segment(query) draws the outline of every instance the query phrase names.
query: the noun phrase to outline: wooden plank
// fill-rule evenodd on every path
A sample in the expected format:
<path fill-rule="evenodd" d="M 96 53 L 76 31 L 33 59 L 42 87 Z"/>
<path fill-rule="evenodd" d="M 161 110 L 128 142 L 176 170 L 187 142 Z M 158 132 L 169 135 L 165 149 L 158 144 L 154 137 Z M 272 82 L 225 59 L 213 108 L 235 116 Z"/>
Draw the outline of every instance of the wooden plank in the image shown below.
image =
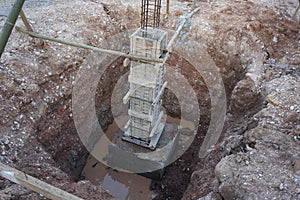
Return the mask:
<path fill-rule="evenodd" d="M 15 183 L 23 186 L 28 189 L 33 191 L 39 194 L 41 194 L 48 198 L 55 200 L 83 200 L 83 199 L 69 193 L 65 191 L 55 187 L 49 184 L 35 178 L 7 165 L 0 163 L 0 175 L 5 178 Z"/>
<path fill-rule="evenodd" d="M 153 106 L 155 104 L 160 100 L 163 93 L 167 85 L 167 82 L 165 82 L 162 87 L 155 99 L 152 104 Z"/>
<path fill-rule="evenodd" d="M 131 116 L 141 119 L 149 121 L 152 121 L 152 116 L 150 115 L 142 114 L 137 112 L 133 110 L 128 110 L 128 114 Z"/>
<path fill-rule="evenodd" d="M 137 55 L 144 56 L 148 55 L 148 57 L 154 58 L 158 59 L 161 55 L 163 50 L 163 47 L 167 44 L 161 44 L 161 43 L 166 41 L 167 34 L 168 33 L 158 29 L 150 29 L 150 27 L 147 31 L 149 37 L 144 37 L 140 36 L 140 31 L 134 33 L 131 37 L 132 50 L 132 54 Z M 156 37 L 151 39 L 150 35 L 156 35 Z"/>
<path fill-rule="evenodd" d="M 141 86 L 145 86 L 151 88 L 155 88 L 156 84 L 155 82 L 145 80 L 142 78 L 136 77 L 132 75 L 129 75 L 128 78 L 129 83 L 133 83 L 138 85 Z"/>
<path fill-rule="evenodd" d="M 129 100 L 130 92 L 129 90 L 123 98 L 123 104 L 127 104 Z"/>
<path fill-rule="evenodd" d="M 28 30 L 33 32 L 33 29 L 30 24 L 29 21 L 28 21 L 26 16 L 24 12 L 23 11 L 22 9 L 20 12 L 20 14 L 21 18 L 24 24 L 27 29 Z"/>
<path fill-rule="evenodd" d="M 23 22 L 23 23 L 27 29 L 28 30 L 34 32 L 33 28 L 32 27 L 27 19 L 27 18 L 24 12 L 22 11 L 24 10 L 21 10 L 19 15 L 20 15 Z M 44 41 L 43 40 L 39 38 L 35 38 L 35 41 L 36 45 L 42 46 L 44 45 Z"/>
<path fill-rule="evenodd" d="M 158 117 L 158 121 L 157 119 L 156 123 L 153 128 L 149 136 L 150 138 L 153 137 L 159 125 L 160 124 L 163 117 L 163 111 L 161 111 Z"/>

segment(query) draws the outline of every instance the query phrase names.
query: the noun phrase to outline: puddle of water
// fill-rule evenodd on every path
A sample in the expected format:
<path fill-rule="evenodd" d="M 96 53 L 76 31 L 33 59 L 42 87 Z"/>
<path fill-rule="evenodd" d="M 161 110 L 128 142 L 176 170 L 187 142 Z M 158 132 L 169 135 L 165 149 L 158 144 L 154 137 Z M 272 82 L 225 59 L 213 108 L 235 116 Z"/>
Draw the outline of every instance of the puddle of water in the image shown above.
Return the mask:
<path fill-rule="evenodd" d="M 115 198 L 123 200 L 136 199 L 152 199 L 155 197 L 155 193 L 150 190 L 151 179 L 146 178 L 142 176 L 135 174 L 123 172 L 118 171 L 106 166 L 100 162 L 95 159 L 91 154 L 87 160 L 86 166 L 84 168 L 82 172 L 82 176 L 86 179 L 92 181 L 90 182 L 96 185 L 99 185 L 113 195 Z M 116 118 L 114 122 L 109 126 L 106 132 L 108 139 L 114 142 L 116 137 L 120 138 L 122 133 L 118 125 L 125 124 L 127 120 L 127 116 L 122 116 L 117 118 Z M 167 116 L 166 132 L 170 132 L 175 131 L 174 126 L 178 127 L 178 125 L 183 128 L 187 128 L 193 130 L 195 127 L 192 122 L 185 121 Z M 118 139 L 118 146 L 134 145 L 125 141 Z M 136 146 L 134 148 L 140 152 L 143 151 L 152 151 L 141 147 L 135 145 Z M 98 147 L 101 145 L 96 145 L 94 151 L 108 151 Z"/>
<path fill-rule="evenodd" d="M 95 185 L 100 185 L 104 189 L 110 193 L 116 198 L 121 200 L 138 199 L 153 199 L 155 195 L 150 189 L 151 180 L 147 178 L 140 176 L 136 174 L 133 174 L 122 172 L 117 171 L 110 168 L 101 163 L 91 156 L 88 157 L 87 163 L 83 171 L 83 175 Z"/>

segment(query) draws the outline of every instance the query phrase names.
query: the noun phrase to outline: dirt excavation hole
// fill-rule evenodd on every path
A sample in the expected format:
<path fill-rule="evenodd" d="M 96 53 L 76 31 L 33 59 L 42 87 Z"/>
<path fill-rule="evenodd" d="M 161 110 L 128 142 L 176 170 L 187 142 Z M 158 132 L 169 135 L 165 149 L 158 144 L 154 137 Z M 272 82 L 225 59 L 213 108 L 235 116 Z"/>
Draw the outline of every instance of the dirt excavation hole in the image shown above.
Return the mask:
<path fill-rule="evenodd" d="M 175 162 L 166 168 L 161 180 L 156 180 L 152 174 L 152 180 L 139 175 L 126 173 L 111 169 L 100 163 L 90 155 L 82 174 L 85 179 L 89 179 L 92 183 L 97 184 L 108 190 L 119 199 L 125 199 L 126 197 L 132 199 L 161 199 L 167 197 L 178 198 L 182 196 L 188 184 L 191 174 L 195 168 L 197 162 L 196 158 L 199 150 L 199 146 L 203 140 L 209 121 L 210 100 L 208 97 L 208 90 L 203 80 L 199 74 L 195 73 L 195 69 L 185 60 L 176 55 L 172 55 L 167 65 L 173 70 L 180 70 L 182 74 L 186 77 L 193 88 L 197 90 L 198 103 L 202 112 L 200 118 L 202 119 L 199 125 L 201 127 L 198 131 L 196 138 L 188 151 Z M 108 69 L 99 83 L 96 95 L 96 110 L 99 122 L 103 129 L 108 135 L 115 134 L 119 128 L 113 115 L 111 105 L 112 92 L 118 80 L 122 74 L 126 73 L 130 69 L 122 67 L 123 58 L 119 58 L 108 67 Z M 181 114 L 180 111 L 180 106 L 176 97 L 171 91 L 167 89 L 163 97 L 163 108 L 168 116 L 165 131 L 175 131 L 174 127 L 179 123 Z M 187 76 L 190 74 L 196 74 L 195 77 Z M 126 94 L 119 94 L 122 96 L 117 98 L 119 99 Z"/>
<path fill-rule="evenodd" d="M 192 62 L 194 52 L 202 52 L 201 48 L 193 50 L 188 45 L 199 44 L 213 60 L 224 83 L 227 103 L 224 125 L 218 143 L 210 149 L 206 157 L 199 159 L 198 152 L 212 121 L 213 101 L 209 94 L 208 88 L 214 84 L 206 84 L 200 75 L 186 60 L 177 55 L 172 54 L 167 63 L 170 69 L 183 75 L 196 93 L 201 113 L 196 136 L 190 147 L 181 157 L 164 169 L 161 179 L 147 177 L 136 174 L 127 174 L 104 165 L 92 157 L 80 138 L 73 106 L 73 88 L 81 71 L 86 68 L 92 56 L 94 63 L 90 63 L 91 68 L 107 67 L 106 72 L 100 77 L 99 73 L 94 73 L 99 80 L 95 97 L 95 109 L 97 117 L 93 122 L 98 122 L 111 140 L 123 133 L 118 126 L 124 124 L 121 107 L 112 106 L 112 101 L 123 97 L 127 90 L 118 90 L 115 86 L 122 85 L 128 89 L 126 83 L 129 67 L 123 67 L 123 57 L 108 59 L 106 63 L 99 58 L 99 54 L 86 50 L 46 41 L 42 46 L 29 36 L 16 30 L 12 34 L 0 61 L 0 97 L 1 101 L 0 129 L 1 163 L 8 165 L 36 178 L 85 199 L 111 199 L 111 195 L 104 191 L 103 188 L 119 199 L 202 199 L 299 199 L 300 177 L 300 111 L 299 107 L 300 97 L 299 91 L 300 61 L 299 43 L 300 39 L 299 12 L 295 19 L 291 17 L 299 1 L 227 1 L 198 1 L 196 5 L 202 8 L 188 22 L 175 41 L 181 46 L 173 45 L 173 52 L 181 47 L 188 49 L 186 58 Z M 140 7 L 137 1 L 53 1 L 50 5 L 42 6 L 36 0 L 25 3 L 24 11 L 35 31 L 41 34 L 60 39 L 125 52 L 129 52 L 131 30 L 135 31 L 140 25 Z M 191 2 L 172 1 L 170 15 L 162 14 L 160 23 L 163 30 L 175 30 L 192 8 Z M 179 100 L 170 89 L 166 89 L 163 98 L 163 109 L 169 117 L 164 131 L 169 133 L 176 132 L 179 118 L 183 115 L 180 109 Z M 44 199 L 40 195 L 21 186 L 0 178 L 0 199 Z M 0 27 L 4 26 L 5 20 L 11 6 L 9 1 L 5 1 L 0 9 Z M 89 102 L 85 95 L 80 95 L 85 107 Z M 24 27 L 19 18 L 16 26 Z M 121 42 L 111 39 L 118 36 Z M 197 59 L 200 63 L 202 57 L 202 53 Z"/>
<path fill-rule="evenodd" d="M 119 199 L 181 199 L 189 184 L 192 173 L 196 170 L 203 168 L 207 168 L 207 164 L 198 158 L 198 152 L 206 133 L 210 120 L 210 99 L 208 89 L 201 75 L 197 73 L 191 64 L 176 54 L 172 54 L 166 64 L 173 70 L 179 70 L 188 81 L 196 93 L 201 113 L 197 134 L 191 145 L 185 153 L 173 163 L 164 169 L 164 173 L 161 180 L 150 179 L 136 174 L 131 174 L 118 171 L 104 165 L 91 156 L 80 140 L 76 130 L 69 105 L 71 105 L 71 95 L 62 97 L 58 102 L 49 105 L 37 127 L 37 136 L 38 140 L 53 157 L 57 165 L 71 177 L 76 181 L 83 180 L 90 180 L 93 184 L 101 186 Z M 109 135 L 120 132 L 118 125 L 121 122 L 113 116 L 111 105 L 112 94 L 115 86 L 120 77 L 129 71 L 129 67 L 124 67 L 123 62 L 124 58 L 120 57 L 110 64 L 102 76 L 95 95 L 95 104 L 98 120 L 103 130 Z M 166 89 L 163 98 L 163 108 L 168 116 L 167 124 L 165 128 L 171 130 L 181 117 L 180 106 L 176 97 L 170 90 Z M 226 74 L 222 74 L 227 96 L 229 106 L 231 93 L 237 82 L 245 76 L 237 56 L 234 60 L 227 62 L 228 66 L 222 66 L 225 68 L 235 69 L 236 74 L 229 76 Z M 218 149 L 210 154 L 210 163 L 208 168 L 202 179 L 208 182 L 213 177 L 214 167 L 221 158 L 221 154 Z M 203 195 L 208 193 L 211 189 L 205 183 L 203 189 Z M 51 125 L 55 124 L 55 129 L 48 129 Z"/>

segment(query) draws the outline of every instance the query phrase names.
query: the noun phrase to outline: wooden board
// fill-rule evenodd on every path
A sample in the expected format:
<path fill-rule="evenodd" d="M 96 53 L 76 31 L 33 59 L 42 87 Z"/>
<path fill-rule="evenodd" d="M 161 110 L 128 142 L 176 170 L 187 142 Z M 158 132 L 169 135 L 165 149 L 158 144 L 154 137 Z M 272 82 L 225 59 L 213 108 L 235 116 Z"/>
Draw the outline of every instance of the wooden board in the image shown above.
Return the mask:
<path fill-rule="evenodd" d="M 0 175 L 5 178 L 15 183 L 23 186 L 28 189 L 33 191 L 39 194 L 41 194 L 48 198 L 56 200 L 83 200 L 83 199 L 69 193 L 65 191 L 55 187 L 49 184 L 37 179 L 18 170 L 4 164 L 0 163 Z"/>

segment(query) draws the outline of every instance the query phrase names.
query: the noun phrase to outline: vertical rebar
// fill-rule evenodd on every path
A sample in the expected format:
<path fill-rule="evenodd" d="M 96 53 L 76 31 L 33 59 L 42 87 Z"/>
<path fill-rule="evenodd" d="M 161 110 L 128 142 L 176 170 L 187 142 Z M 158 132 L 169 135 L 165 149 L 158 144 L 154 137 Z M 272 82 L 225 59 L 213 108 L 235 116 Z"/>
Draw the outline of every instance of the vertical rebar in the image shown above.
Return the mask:
<path fill-rule="evenodd" d="M 166 5 L 167 9 L 166 7 L 166 13 L 169 14 L 170 10 L 169 5 L 170 7 L 169 3 L 170 5 L 170 0 L 167 0 L 167 7 Z"/>
<path fill-rule="evenodd" d="M 141 29 L 142 29 L 146 32 L 148 27 L 157 28 L 159 27 L 160 19 L 161 1 L 162 0 L 142 0 L 141 13 Z"/>

